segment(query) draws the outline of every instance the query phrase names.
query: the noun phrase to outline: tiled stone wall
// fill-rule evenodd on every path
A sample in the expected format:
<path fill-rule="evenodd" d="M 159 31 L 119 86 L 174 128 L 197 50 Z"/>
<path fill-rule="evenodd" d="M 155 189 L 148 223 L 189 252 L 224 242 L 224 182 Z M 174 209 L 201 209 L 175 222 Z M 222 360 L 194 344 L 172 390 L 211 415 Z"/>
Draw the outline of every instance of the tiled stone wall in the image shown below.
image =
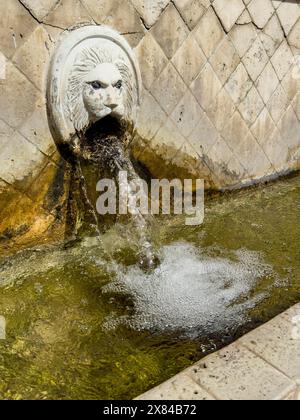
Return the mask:
<path fill-rule="evenodd" d="M 297 69 L 297 56 L 300 52 L 300 4 L 295 0 L 94 0 L 0 0 L 0 232 L 8 228 L 8 216 L 14 213 L 16 208 L 32 208 L 50 224 L 56 216 L 38 193 L 49 194 L 47 187 L 59 178 L 60 161 L 48 127 L 45 102 L 45 86 L 49 60 L 57 39 L 63 31 L 75 25 L 89 23 L 110 25 L 124 35 L 135 50 L 140 62 L 144 87 L 144 91 L 138 126 L 139 139 L 135 145 L 135 156 L 156 176 L 190 176 L 205 177 L 208 186 L 229 187 L 298 167 L 300 162 L 300 73 Z M 16 226 L 25 215 L 21 213 Z"/>
<path fill-rule="evenodd" d="M 140 115 L 140 133 L 146 139 L 137 155 L 155 175 L 161 176 L 161 168 L 166 162 L 173 173 L 182 172 L 205 178 L 208 186 L 231 187 L 281 173 L 300 166 L 300 56 L 300 5 L 297 1 L 245 0 L 180 0 L 156 2 L 165 8 L 160 16 L 158 7 L 146 7 L 147 1 L 132 1 L 141 13 L 148 30 L 136 49 L 141 65 L 145 91 L 145 96 Z"/>

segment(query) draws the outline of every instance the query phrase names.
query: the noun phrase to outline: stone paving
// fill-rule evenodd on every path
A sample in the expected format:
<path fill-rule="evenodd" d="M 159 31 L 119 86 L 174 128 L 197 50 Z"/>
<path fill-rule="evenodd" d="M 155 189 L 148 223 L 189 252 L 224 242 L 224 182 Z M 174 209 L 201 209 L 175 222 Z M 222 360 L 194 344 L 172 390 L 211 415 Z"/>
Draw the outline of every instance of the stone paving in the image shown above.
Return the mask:
<path fill-rule="evenodd" d="M 207 357 L 163 384 L 137 398 L 137 400 L 300 400 L 300 303 L 266 324 L 248 334 L 226 348 Z"/>

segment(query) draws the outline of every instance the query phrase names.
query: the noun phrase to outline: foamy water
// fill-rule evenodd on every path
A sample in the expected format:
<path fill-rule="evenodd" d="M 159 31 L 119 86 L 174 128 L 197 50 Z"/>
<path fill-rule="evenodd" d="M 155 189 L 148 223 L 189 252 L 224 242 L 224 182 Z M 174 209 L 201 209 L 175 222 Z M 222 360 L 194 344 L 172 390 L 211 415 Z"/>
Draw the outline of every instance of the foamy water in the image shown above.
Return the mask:
<path fill-rule="evenodd" d="M 251 297 L 251 292 L 255 287 L 258 281 L 264 277 L 272 274 L 272 268 L 264 263 L 260 255 L 253 252 L 242 250 L 235 252 L 232 259 L 222 258 L 214 258 L 203 255 L 192 245 L 187 243 L 177 243 L 163 248 L 161 264 L 157 269 L 147 275 L 135 266 L 121 272 L 116 280 L 103 288 L 103 294 L 114 292 L 132 296 L 135 310 L 134 315 L 117 318 L 112 316 L 106 320 L 105 327 L 109 329 L 124 323 L 135 329 L 143 330 L 172 331 L 179 331 L 190 336 L 194 336 L 203 332 L 210 333 L 222 331 L 228 327 L 241 324 L 247 316 L 247 311 L 258 303 L 265 295 L 261 294 Z"/>

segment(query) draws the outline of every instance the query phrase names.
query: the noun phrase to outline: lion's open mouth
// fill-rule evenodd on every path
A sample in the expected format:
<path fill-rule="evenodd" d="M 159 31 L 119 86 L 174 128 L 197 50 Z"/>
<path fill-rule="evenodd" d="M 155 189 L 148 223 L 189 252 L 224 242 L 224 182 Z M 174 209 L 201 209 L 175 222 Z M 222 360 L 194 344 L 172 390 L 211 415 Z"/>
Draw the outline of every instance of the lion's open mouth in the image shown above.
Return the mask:
<path fill-rule="evenodd" d="M 124 134 L 126 129 L 125 125 L 119 117 L 111 113 L 107 116 L 99 121 L 93 124 L 85 133 L 85 137 L 88 143 L 92 143 L 96 137 L 104 137 L 115 136 L 121 139 Z"/>
<path fill-rule="evenodd" d="M 80 143 L 81 153 L 81 157 L 86 160 L 97 162 L 100 166 L 105 167 L 105 166 L 109 167 L 113 166 L 113 161 L 118 160 L 114 158 L 120 153 L 120 150 L 124 148 L 127 130 L 126 124 L 121 120 L 111 114 L 95 123 L 90 127 L 82 137 Z"/>

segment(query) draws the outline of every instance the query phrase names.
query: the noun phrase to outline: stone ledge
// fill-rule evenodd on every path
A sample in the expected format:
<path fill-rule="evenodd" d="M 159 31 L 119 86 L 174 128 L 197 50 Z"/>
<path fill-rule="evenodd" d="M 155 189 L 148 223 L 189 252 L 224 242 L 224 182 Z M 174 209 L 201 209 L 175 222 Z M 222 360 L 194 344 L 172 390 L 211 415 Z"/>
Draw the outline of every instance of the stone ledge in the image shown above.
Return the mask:
<path fill-rule="evenodd" d="M 251 332 L 226 348 L 215 353 L 205 358 L 168 381 L 137 398 L 137 400 L 181 400 L 185 399 L 202 400 L 300 400 L 300 303 L 290 309 L 259 328 Z"/>

